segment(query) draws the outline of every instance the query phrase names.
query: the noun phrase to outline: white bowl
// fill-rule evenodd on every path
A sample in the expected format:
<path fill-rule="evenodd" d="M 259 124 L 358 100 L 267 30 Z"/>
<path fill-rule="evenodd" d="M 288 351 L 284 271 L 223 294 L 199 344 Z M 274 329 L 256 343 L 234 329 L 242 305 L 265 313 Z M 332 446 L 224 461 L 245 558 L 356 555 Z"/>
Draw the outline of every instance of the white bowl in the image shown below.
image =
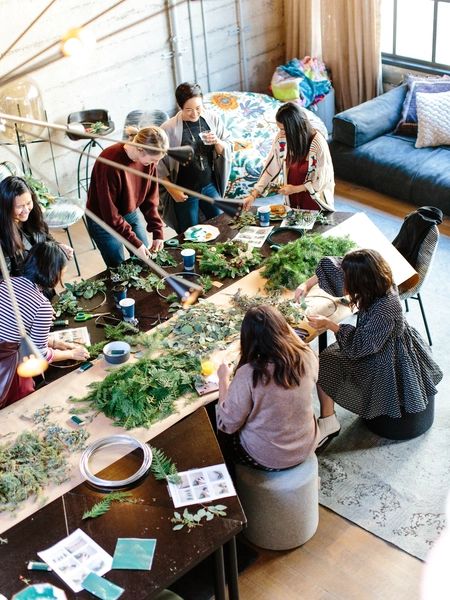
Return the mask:
<path fill-rule="evenodd" d="M 103 354 L 106 361 L 111 364 L 121 364 L 125 362 L 129 359 L 130 355 L 130 346 L 128 343 L 121 341 L 113 341 L 105 345 L 103 349 Z"/>

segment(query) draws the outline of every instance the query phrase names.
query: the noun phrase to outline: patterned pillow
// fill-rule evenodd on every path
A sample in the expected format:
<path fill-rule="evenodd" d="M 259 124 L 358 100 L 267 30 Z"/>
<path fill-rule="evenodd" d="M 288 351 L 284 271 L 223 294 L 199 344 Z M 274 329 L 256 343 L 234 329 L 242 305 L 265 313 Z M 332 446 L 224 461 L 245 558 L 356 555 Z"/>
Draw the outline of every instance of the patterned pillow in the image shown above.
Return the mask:
<path fill-rule="evenodd" d="M 232 167 L 225 197 L 234 198 L 246 197 L 258 180 L 265 161 L 278 130 L 275 119 L 275 114 L 282 103 L 274 98 L 265 94 L 249 92 L 211 92 L 204 95 L 204 103 L 206 108 L 219 114 L 234 141 L 234 151 Z M 326 137 L 328 136 L 326 127 L 319 117 L 309 110 L 302 108 L 315 129 L 319 131 Z"/>
<path fill-rule="evenodd" d="M 450 91 L 450 77 L 446 76 L 440 77 L 428 77 L 408 75 L 406 79 L 408 86 L 408 91 L 405 98 L 402 111 L 402 116 L 395 131 L 396 134 L 411 136 L 417 136 L 417 127 L 416 94 L 425 92 L 432 93 L 437 93 Z"/>
<path fill-rule="evenodd" d="M 420 148 L 425 147 L 445 145 L 450 145 L 450 91 L 446 92 L 429 94 L 427 93 L 417 93 L 418 136 L 415 147 Z"/>

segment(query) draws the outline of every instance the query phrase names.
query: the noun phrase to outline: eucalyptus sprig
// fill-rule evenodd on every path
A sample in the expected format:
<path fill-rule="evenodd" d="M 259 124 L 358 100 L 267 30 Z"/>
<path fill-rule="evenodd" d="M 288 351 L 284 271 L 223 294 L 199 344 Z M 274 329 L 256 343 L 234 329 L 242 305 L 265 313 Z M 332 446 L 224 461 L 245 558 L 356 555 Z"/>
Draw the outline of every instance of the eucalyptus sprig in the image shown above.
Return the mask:
<path fill-rule="evenodd" d="M 176 465 L 170 458 L 165 455 L 163 451 L 152 446 L 151 448 L 152 452 L 152 456 L 151 471 L 157 480 L 166 480 L 173 484 L 177 484 L 181 482 L 181 478 L 178 473 Z"/>
<path fill-rule="evenodd" d="M 208 522 L 217 516 L 226 516 L 227 507 L 224 505 L 213 505 L 209 506 L 204 506 L 194 514 L 189 512 L 187 508 L 185 508 L 182 514 L 176 511 L 170 521 L 175 524 L 172 529 L 179 532 L 185 525 L 188 529 L 188 533 L 194 528 L 202 525 L 201 521 L 204 519 Z"/>
<path fill-rule="evenodd" d="M 160 266 L 175 266 L 179 263 L 177 261 L 169 251 L 164 248 L 155 253 L 151 254 L 151 258 L 154 262 Z"/>
<path fill-rule="evenodd" d="M 214 350 L 225 348 L 230 341 L 239 334 L 242 320 L 241 312 L 233 308 L 224 308 L 209 302 L 203 302 L 193 306 L 187 311 L 180 311 L 175 321 L 162 329 L 170 333 L 162 342 L 163 347 L 168 349 L 195 353 L 200 355 L 209 353 Z"/>
<path fill-rule="evenodd" d="M 124 503 L 137 503 L 137 500 L 132 498 L 132 494 L 129 492 L 110 492 L 104 499 L 93 505 L 91 509 L 87 511 L 85 511 L 82 517 L 83 520 L 89 518 L 97 518 L 108 512 L 113 502 Z"/>

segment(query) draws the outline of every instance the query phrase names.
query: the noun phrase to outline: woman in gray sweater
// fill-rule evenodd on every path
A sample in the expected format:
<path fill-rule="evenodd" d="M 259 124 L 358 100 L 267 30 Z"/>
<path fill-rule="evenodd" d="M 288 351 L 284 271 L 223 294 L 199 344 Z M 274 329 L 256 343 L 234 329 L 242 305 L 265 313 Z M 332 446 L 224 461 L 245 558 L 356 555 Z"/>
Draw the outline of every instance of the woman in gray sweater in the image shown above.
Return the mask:
<path fill-rule="evenodd" d="M 232 436 L 226 445 L 230 446 L 231 460 L 264 470 L 282 470 L 300 464 L 316 449 L 318 430 L 312 407 L 312 393 L 318 376 L 318 359 L 312 350 L 300 340 L 277 309 L 266 304 L 248 310 L 244 318 L 241 329 L 241 356 L 233 380 L 229 383 L 230 369 L 225 363 L 218 368 L 219 384 L 219 403 L 217 411 L 217 422 L 219 430 Z"/>

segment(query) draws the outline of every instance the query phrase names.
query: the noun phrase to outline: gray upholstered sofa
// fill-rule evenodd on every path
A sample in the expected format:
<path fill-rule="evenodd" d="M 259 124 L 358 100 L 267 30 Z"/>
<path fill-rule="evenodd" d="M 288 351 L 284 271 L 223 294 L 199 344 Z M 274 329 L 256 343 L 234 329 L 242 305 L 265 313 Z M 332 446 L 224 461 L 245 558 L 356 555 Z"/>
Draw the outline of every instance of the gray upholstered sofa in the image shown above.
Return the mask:
<path fill-rule="evenodd" d="M 446 214 L 450 216 L 450 146 L 415 148 L 416 138 L 399 135 L 393 133 L 401 117 L 401 112 L 407 89 L 407 85 L 402 85 L 358 106 L 354 107 L 336 115 L 333 120 L 333 134 L 330 146 L 336 177 L 368 187 L 382 193 L 404 200 L 418 206 L 431 205 L 438 207 Z"/>

